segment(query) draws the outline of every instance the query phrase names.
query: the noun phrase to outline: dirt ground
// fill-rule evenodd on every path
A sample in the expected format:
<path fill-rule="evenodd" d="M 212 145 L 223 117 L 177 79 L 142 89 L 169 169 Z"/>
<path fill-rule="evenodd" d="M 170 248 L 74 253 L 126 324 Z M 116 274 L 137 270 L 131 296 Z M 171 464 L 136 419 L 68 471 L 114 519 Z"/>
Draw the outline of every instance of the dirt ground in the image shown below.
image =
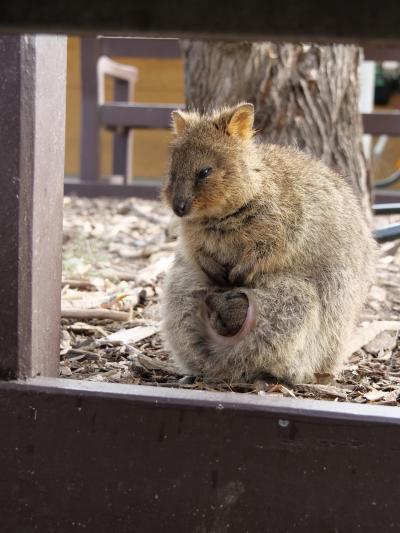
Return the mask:
<path fill-rule="evenodd" d="M 181 388 L 318 399 L 389 405 L 400 405 L 400 342 L 399 338 L 400 320 L 400 241 L 382 244 L 377 269 L 376 284 L 371 288 L 369 299 L 360 322 L 360 328 L 355 344 L 358 348 L 348 360 L 340 376 L 334 381 L 328 378 L 321 383 L 290 386 L 272 379 L 258 380 L 254 383 L 232 383 L 180 375 L 162 345 L 160 333 L 159 299 L 162 293 L 162 284 L 165 273 L 171 264 L 176 246 L 168 212 L 160 203 L 135 199 L 83 198 L 65 198 L 61 341 L 60 346 L 60 376 L 69 378 Z M 375 226 L 393 222 L 396 217 L 380 217 L 374 220 Z"/>

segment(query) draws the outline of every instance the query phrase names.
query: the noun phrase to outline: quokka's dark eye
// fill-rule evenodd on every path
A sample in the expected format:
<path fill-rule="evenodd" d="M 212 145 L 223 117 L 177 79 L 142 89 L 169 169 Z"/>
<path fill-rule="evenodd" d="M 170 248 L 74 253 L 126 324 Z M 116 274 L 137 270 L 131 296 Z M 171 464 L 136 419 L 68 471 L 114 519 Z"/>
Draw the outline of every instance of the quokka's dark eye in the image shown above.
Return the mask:
<path fill-rule="evenodd" d="M 209 176 L 212 172 L 212 168 L 210 167 L 205 167 L 196 173 L 196 178 L 200 180 L 204 179 Z"/>

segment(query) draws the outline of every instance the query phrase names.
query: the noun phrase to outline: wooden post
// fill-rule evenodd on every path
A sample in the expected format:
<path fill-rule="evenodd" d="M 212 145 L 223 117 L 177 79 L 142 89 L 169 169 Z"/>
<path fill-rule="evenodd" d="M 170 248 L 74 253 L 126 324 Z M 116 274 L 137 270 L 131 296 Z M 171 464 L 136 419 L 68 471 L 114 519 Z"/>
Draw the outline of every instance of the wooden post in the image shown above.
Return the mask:
<path fill-rule="evenodd" d="M 61 36 L 12 35 L 0 37 L 0 62 L 1 66 L 0 85 L 0 184 L 1 188 L 0 237 L 0 378 L 10 378 L 40 375 L 58 376 L 61 268 L 63 178 L 64 170 L 65 87 L 66 77 L 66 38 Z"/>
<path fill-rule="evenodd" d="M 80 179 L 86 183 L 92 183 L 99 180 L 99 127 L 98 104 L 97 71 L 98 47 L 98 39 L 95 37 L 81 37 L 81 74 L 82 92 L 81 121 L 80 156 Z"/>
<path fill-rule="evenodd" d="M 113 133 L 113 165 L 112 169 L 113 175 L 122 175 L 124 178 L 124 183 L 126 184 L 131 181 L 132 167 L 132 159 L 133 141 L 132 137 L 133 131 L 128 128 L 121 127 Z M 119 102 L 130 102 L 129 83 L 127 80 L 115 79 L 114 84 L 114 101 Z"/>

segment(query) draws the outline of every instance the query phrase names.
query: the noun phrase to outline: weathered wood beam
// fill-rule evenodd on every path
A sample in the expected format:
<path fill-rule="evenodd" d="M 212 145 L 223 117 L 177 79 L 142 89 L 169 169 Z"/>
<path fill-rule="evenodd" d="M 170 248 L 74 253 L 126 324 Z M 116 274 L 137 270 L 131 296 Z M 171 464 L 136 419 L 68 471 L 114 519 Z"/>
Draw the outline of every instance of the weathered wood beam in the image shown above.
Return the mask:
<path fill-rule="evenodd" d="M 100 121 L 102 125 L 106 125 L 112 127 L 161 128 L 171 128 L 171 112 L 176 109 L 185 107 L 181 104 L 145 104 L 111 103 L 102 105 L 99 108 Z"/>
<path fill-rule="evenodd" d="M 144 58 L 181 58 L 181 53 L 178 39 L 169 39 L 127 38 L 101 37 L 101 53 L 108 56 Z"/>
<path fill-rule="evenodd" d="M 77 2 L 63 2 L 51 0 L 36 2 L 29 0 L 3 0 L 2 5 L 0 31 L 33 31 L 86 33 L 99 34 L 165 36 L 177 37 L 194 36 L 208 38 L 249 39 L 262 39 L 295 41 L 346 42 L 354 41 L 390 46 L 400 44 L 398 0 L 389 0 L 379 4 L 374 0 L 353 3 L 343 0 L 321 4 L 319 0 L 248 0 L 232 0 L 228 4 L 210 0 L 188 3 L 183 0 L 147 0 L 143 2 L 101 0 Z"/>
<path fill-rule="evenodd" d="M 364 113 L 362 116 L 364 128 L 364 132 L 373 135 L 381 135 L 385 134 L 391 136 L 400 136 L 400 112 L 396 111 L 389 112 Z"/>
<path fill-rule="evenodd" d="M 67 178 L 64 182 L 64 195 L 74 195 L 88 197 L 110 196 L 119 197 L 136 197 L 150 199 L 159 199 L 160 195 L 160 191 L 162 184 L 161 179 L 160 181 L 140 180 L 135 179 L 135 182 L 131 184 L 113 184 L 101 182 L 92 182 L 88 183 Z"/>
<path fill-rule="evenodd" d="M 0 37 L 0 63 L 1 67 L 0 104 L 1 125 L 0 130 L 0 188 L 1 192 L 0 227 L 0 378 L 8 378 L 41 375 L 54 376 L 58 374 L 61 267 L 63 177 L 64 167 L 65 87 L 66 65 L 66 39 L 62 37 L 16 35 Z"/>
<path fill-rule="evenodd" d="M 204 532 L 244 533 L 271 532 L 323 533 L 327 532 L 352 533 L 358 530 L 367 533 L 400 531 L 400 471 L 396 466 L 400 460 L 400 422 L 398 408 L 206 392 L 55 379 L 46 381 L 39 378 L 30 384 L 0 383 L 0 425 L 3 429 L 0 450 L 1 480 L 1 532 L 77 532 L 94 533 L 114 531 L 119 533 Z"/>

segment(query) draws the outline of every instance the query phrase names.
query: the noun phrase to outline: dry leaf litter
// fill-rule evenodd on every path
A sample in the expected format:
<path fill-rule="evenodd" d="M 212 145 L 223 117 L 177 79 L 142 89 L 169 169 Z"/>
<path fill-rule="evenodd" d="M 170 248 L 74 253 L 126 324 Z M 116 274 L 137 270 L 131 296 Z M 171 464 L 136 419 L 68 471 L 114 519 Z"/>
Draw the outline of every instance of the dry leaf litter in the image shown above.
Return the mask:
<path fill-rule="evenodd" d="M 131 199 L 99 198 L 93 199 L 69 197 L 65 199 L 64 230 L 61 347 L 60 376 L 74 379 L 217 391 L 227 391 L 255 394 L 276 398 L 281 396 L 389 405 L 400 405 L 400 241 L 382 244 L 375 285 L 371 289 L 369 299 L 360 322 L 360 326 L 352 341 L 353 352 L 340 376 L 335 380 L 329 375 L 319 375 L 315 384 L 288 385 L 264 375 L 252 383 L 233 383 L 183 375 L 178 372 L 161 343 L 159 305 L 164 275 L 171 265 L 176 245 L 174 230 L 169 213 L 159 202 Z M 397 217 L 379 217 L 374 220 L 375 227 L 395 221 Z"/>

